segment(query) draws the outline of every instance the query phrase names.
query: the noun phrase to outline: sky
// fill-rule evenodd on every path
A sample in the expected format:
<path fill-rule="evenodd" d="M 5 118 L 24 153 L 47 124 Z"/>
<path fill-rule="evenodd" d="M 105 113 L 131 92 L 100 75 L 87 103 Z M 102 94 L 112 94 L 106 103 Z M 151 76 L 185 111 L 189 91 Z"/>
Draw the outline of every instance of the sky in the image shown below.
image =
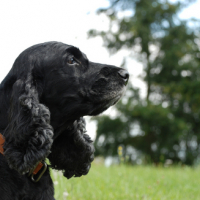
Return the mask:
<path fill-rule="evenodd" d="M 99 37 L 88 40 L 87 31 L 90 29 L 108 30 L 108 21 L 106 17 L 102 15 L 97 17 L 96 10 L 100 7 L 107 7 L 109 4 L 107 0 L 72 0 L 16 0 L 1 0 L 0 3 L 0 83 L 11 68 L 15 60 L 20 53 L 27 48 L 35 44 L 50 41 L 58 41 L 76 46 L 87 55 L 90 60 L 96 62 L 120 66 L 124 56 L 129 52 L 123 51 L 114 56 L 110 56 L 107 50 L 103 46 L 103 40 Z M 134 60 L 128 61 L 128 69 L 134 86 L 141 88 L 142 95 L 145 95 L 146 86 L 138 77 L 142 71 L 142 65 Z M 192 17 L 200 18 L 200 0 L 197 0 L 197 2 L 179 14 L 181 18 L 186 19 Z M 95 136 L 96 126 L 94 122 L 89 122 L 89 118 L 87 118 L 87 126 L 88 134 L 94 139 Z M 112 108 L 105 112 L 112 115 L 114 111 Z"/>

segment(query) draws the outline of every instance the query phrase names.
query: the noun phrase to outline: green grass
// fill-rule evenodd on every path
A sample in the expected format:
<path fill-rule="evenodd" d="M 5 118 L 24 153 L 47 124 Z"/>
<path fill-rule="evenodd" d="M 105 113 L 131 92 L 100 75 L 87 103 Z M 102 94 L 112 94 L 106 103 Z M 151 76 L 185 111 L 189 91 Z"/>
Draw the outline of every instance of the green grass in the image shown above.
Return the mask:
<path fill-rule="evenodd" d="M 129 166 L 114 166 L 107 168 L 102 165 L 93 164 L 91 169 L 88 175 L 80 178 L 73 178 L 68 180 L 61 175 L 61 173 L 52 172 L 52 176 L 55 184 L 55 196 L 56 200 L 191 200 L 200 200 L 200 168 L 176 167 L 162 168 L 164 167 L 137 166 L 133 167 Z"/>

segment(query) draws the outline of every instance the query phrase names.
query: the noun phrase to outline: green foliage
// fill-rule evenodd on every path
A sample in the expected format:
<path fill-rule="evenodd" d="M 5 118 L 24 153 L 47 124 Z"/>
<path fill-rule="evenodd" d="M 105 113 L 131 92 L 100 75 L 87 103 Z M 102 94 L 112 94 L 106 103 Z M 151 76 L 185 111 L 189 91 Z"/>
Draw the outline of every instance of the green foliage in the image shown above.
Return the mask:
<path fill-rule="evenodd" d="M 117 156 L 117 147 L 122 143 L 125 147 L 133 147 L 146 155 L 146 159 L 154 162 L 159 163 L 161 154 L 165 159 L 169 158 L 176 162 L 180 162 L 179 156 L 181 145 L 181 141 L 185 140 L 183 132 L 187 132 L 188 127 L 182 118 L 175 118 L 171 112 L 169 108 L 164 108 L 160 105 L 155 105 L 151 103 L 144 105 L 141 102 L 134 106 L 134 102 L 130 96 L 128 103 L 124 104 L 121 101 L 117 106 L 120 113 L 119 117 L 111 119 L 107 116 L 103 116 L 97 119 L 98 122 L 97 137 L 95 141 L 96 150 L 97 150 L 96 155 L 102 155 L 106 156 L 108 155 Z M 135 125 L 140 127 L 136 134 L 133 133 L 133 128 Z"/>
<path fill-rule="evenodd" d="M 120 165 L 121 166 L 114 166 L 107 168 L 105 166 L 93 164 L 91 170 L 87 176 L 79 178 L 73 178 L 68 180 L 60 174 L 53 171 L 52 175 L 53 177 L 55 189 L 55 199 L 60 200 L 109 200 L 132 200 L 130 199 L 139 200 L 176 200 L 186 200 L 190 199 L 195 200 L 199 200 L 200 192 L 199 188 L 200 182 L 198 177 L 200 173 L 200 168 L 194 169 L 186 167 L 171 167 L 167 168 L 146 166 L 137 166 L 133 167 Z"/>
<path fill-rule="evenodd" d="M 144 155 L 146 161 L 158 163 L 161 157 L 165 159 L 169 158 L 176 162 L 182 162 L 186 164 L 192 165 L 197 159 L 200 152 L 200 130 L 199 126 L 200 114 L 200 50 L 199 46 L 200 42 L 199 33 L 200 28 L 198 20 L 182 20 L 178 18 L 178 13 L 193 1 L 179 1 L 172 3 L 171 1 L 157 0 L 148 1 L 144 0 L 120 0 L 114 1 L 110 0 L 111 6 L 105 9 L 100 9 L 98 13 L 103 13 L 107 15 L 110 21 L 110 28 L 108 32 L 96 30 L 89 30 L 89 36 L 94 37 L 99 35 L 104 39 L 104 44 L 111 53 L 115 53 L 123 49 L 128 49 L 134 57 L 138 59 L 143 64 L 144 68 L 143 79 L 146 83 L 147 87 L 147 94 L 146 99 L 141 99 L 137 89 L 131 87 L 125 100 L 118 104 L 117 108 L 119 115 L 114 119 L 107 116 L 97 119 L 98 123 L 97 138 L 95 144 L 97 149 L 97 153 L 105 156 L 112 155 L 117 155 L 117 148 L 120 144 L 124 145 L 126 150 L 131 147 Z M 125 11 L 129 11 L 128 15 L 122 15 Z M 113 26 L 118 27 L 113 30 Z M 134 132 L 136 126 L 138 130 Z"/>

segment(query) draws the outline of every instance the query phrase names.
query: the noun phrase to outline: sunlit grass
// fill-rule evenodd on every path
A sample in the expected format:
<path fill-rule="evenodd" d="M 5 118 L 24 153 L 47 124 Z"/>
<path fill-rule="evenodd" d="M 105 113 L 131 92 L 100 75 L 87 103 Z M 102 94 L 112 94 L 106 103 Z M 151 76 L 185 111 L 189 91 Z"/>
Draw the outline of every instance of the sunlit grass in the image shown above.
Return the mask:
<path fill-rule="evenodd" d="M 200 200 L 200 168 L 176 167 L 162 168 L 164 167 L 137 166 L 133 167 L 129 166 L 114 166 L 107 168 L 102 165 L 93 164 L 91 169 L 88 175 L 80 178 L 73 178 L 69 180 L 63 177 L 61 173 L 52 172 L 52 176 L 55 184 L 55 196 L 56 200 L 118 200 L 191 200 Z"/>

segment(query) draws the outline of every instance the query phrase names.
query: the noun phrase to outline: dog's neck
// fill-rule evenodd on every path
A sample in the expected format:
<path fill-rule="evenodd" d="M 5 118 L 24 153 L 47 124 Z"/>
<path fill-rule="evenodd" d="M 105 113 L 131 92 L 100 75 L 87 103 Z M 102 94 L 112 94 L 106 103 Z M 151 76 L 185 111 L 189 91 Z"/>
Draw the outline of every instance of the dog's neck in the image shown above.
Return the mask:
<path fill-rule="evenodd" d="M 54 130 L 54 135 L 53 139 L 56 139 L 59 135 L 64 134 L 70 134 L 71 131 L 74 127 L 74 123 L 82 117 L 81 113 L 75 112 L 74 110 L 70 110 L 70 109 L 66 111 L 66 110 L 59 109 L 54 105 L 49 105 L 44 102 L 43 103 L 49 108 L 51 115 L 51 120 L 50 124 L 53 128 Z"/>
<path fill-rule="evenodd" d="M 67 120 L 60 121 L 60 123 L 56 124 L 55 123 L 53 127 L 54 129 L 54 134 L 53 138 L 54 140 L 62 134 L 68 134 L 72 133 L 72 130 L 73 132 L 75 122 L 81 118 L 77 118 L 79 119 Z"/>

